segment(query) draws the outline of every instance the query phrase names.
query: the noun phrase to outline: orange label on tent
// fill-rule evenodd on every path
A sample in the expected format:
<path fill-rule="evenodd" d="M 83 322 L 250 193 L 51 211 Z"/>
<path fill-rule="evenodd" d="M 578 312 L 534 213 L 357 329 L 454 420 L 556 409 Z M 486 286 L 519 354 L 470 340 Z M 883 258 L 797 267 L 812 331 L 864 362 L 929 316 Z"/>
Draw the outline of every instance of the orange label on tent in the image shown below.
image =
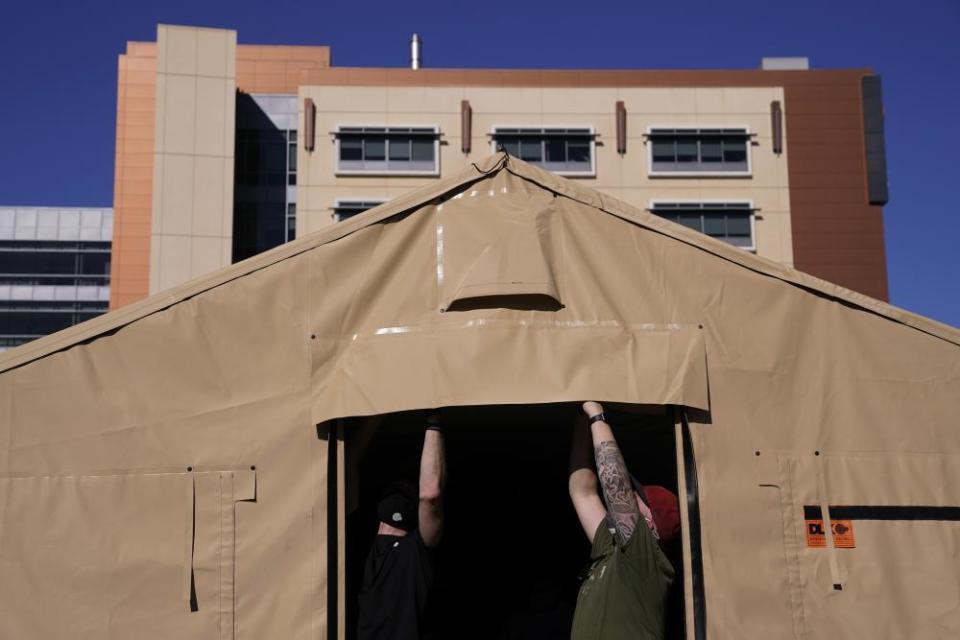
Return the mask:
<path fill-rule="evenodd" d="M 855 542 L 851 520 L 832 520 L 833 543 L 836 548 L 855 548 Z M 807 547 L 822 548 L 827 546 L 824 530 L 824 524 L 822 519 L 805 519 Z"/>

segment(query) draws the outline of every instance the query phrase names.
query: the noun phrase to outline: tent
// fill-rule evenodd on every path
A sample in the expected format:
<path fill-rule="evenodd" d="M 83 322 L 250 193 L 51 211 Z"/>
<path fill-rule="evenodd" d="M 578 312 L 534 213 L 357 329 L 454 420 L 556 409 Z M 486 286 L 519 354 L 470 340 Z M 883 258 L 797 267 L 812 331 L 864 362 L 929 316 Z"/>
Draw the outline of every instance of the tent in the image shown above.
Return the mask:
<path fill-rule="evenodd" d="M 590 399 L 664 409 L 676 437 L 677 485 L 682 495 L 684 616 L 688 638 L 887 637 L 936 638 L 960 636 L 960 332 L 724 244 L 510 157 L 496 155 L 354 218 L 135 304 L 8 352 L 0 358 L 0 638 L 322 638 L 344 636 L 345 486 L 350 484 L 348 419 L 432 407 L 533 405 Z"/>

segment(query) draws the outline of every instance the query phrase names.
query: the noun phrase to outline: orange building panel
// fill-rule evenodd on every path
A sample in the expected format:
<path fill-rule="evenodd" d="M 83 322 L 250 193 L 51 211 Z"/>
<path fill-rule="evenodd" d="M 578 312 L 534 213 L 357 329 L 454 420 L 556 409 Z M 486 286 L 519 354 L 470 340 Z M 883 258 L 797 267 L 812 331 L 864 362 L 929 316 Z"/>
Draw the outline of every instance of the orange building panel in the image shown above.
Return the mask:
<path fill-rule="evenodd" d="M 111 266 L 111 291 L 110 308 L 114 309 L 146 297 L 148 293 L 149 236 L 152 194 L 154 133 L 156 50 L 156 44 L 131 42 L 127 44 L 127 53 L 118 57 L 118 89 L 114 197 L 114 227 Z"/>

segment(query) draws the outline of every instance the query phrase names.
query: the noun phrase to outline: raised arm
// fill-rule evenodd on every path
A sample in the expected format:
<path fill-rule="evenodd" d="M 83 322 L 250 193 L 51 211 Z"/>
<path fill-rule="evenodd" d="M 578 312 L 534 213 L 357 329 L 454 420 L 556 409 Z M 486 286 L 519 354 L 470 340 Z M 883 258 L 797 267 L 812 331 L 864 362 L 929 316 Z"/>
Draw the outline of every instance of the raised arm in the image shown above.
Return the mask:
<path fill-rule="evenodd" d="M 610 427 L 604 420 L 591 421 L 591 428 L 596 464 L 600 485 L 612 524 L 616 530 L 616 535 L 620 544 L 625 544 L 631 537 L 641 516 L 640 508 L 623 458 Z M 583 412 L 591 419 L 603 413 L 603 407 L 597 402 L 584 402 Z"/>
<path fill-rule="evenodd" d="M 591 438 L 590 427 L 584 414 L 578 414 L 574 422 L 573 436 L 571 445 L 568 486 L 570 497 L 581 524 L 588 538 L 592 543 L 596 530 L 607 513 L 602 501 L 599 496 L 597 477 L 593 469 L 593 458 L 591 450 Z"/>
<path fill-rule="evenodd" d="M 420 535 L 426 546 L 433 547 L 441 541 L 443 526 L 443 507 L 442 503 L 445 466 L 443 436 L 439 424 L 439 414 L 432 414 L 428 420 L 428 425 L 424 435 L 424 442 L 420 466 L 418 522 Z"/>

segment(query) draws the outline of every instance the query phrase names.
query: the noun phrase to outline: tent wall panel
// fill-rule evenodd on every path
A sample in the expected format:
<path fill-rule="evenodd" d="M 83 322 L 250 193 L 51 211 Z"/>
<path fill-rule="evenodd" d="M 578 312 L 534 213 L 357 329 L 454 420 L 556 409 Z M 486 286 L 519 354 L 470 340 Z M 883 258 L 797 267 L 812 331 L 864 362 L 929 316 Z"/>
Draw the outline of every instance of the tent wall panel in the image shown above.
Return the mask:
<path fill-rule="evenodd" d="M 328 496 L 329 441 L 320 426 L 338 418 L 448 405 L 596 400 L 687 406 L 697 476 L 708 637 L 787 637 L 869 629 L 864 612 L 896 599 L 894 630 L 916 625 L 932 634 L 958 624 L 945 607 L 955 591 L 956 527 L 934 525 L 917 534 L 909 523 L 858 525 L 858 548 L 824 554 L 798 546 L 794 517 L 815 491 L 804 473 L 781 480 L 776 460 L 820 460 L 830 495 L 953 504 L 960 496 L 923 489 L 956 483 L 954 457 L 960 454 L 960 332 L 743 252 L 510 158 L 495 156 L 451 177 L 320 232 L 135 305 L 13 351 L 0 359 L 0 621 L 1 635 L 67 637 L 66 629 L 102 631 L 105 624 L 138 624 L 142 637 L 216 637 L 232 624 L 235 637 L 325 638 L 328 628 L 328 577 L 342 581 L 342 558 L 328 558 L 328 515 L 349 498 L 342 447 L 338 452 L 337 497 Z M 533 220 L 539 251 L 533 264 L 552 277 L 558 306 L 519 295 L 442 311 L 447 274 L 468 274 L 484 250 L 502 251 L 482 272 L 520 281 L 530 275 L 501 244 L 524 214 Z M 186 487 L 128 479 L 97 492 L 88 481 L 22 479 L 26 476 L 86 477 L 126 468 L 136 474 L 191 467 L 197 474 L 248 469 L 256 466 L 256 500 L 230 498 L 219 474 L 198 481 L 197 611 L 191 612 L 182 598 Z M 161 534 L 152 566 L 142 555 L 97 555 L 102 536 L 128 534 L 145 546 L 158 535 L 137 528 L 149 524 Z M 211 530 L 233 531 L 233 585 L 212 573 L 231 564 L 231 553 L 203 538 Z M 849 588 L 816 592 L 833 555 Z M 898 589 L 924 571 L 943 595 Z M 105 495 L 136 516 L 112 527 Z M 39 604 L 66 601 L 62 615 L 43 618 Z M 909 561 L 902 547 L 915 537 L 926 551 Z M 91 563 L 78 565 L 63 551 L 88 552 Z M 46 555 L 19 553 L 27 543 L 51 548 Z M 155 592 L 138 577 L 156 574 Z M 83 534 L 66 540 L 67 524 Z M 204 602 L 219 601 L 215 619 Z M 76 500 L 62 501 L 69 485 Z M 873 559 L 884 575 L 870 574 Z"/>

